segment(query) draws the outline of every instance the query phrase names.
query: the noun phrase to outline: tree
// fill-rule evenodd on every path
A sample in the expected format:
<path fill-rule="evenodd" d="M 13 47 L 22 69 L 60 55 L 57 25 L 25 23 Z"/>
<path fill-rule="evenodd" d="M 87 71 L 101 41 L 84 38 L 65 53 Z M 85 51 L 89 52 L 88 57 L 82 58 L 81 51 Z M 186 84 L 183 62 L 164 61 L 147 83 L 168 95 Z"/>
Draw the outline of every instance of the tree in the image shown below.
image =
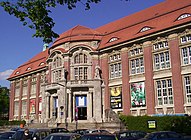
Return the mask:
<path fill-rule="evenodd" d="M 15 16 L 16 17 L 22 22 L 24 26 L 27 26 L 32 29 L 35 29 L 36 31 L 33 37 L 38 37 L 43 38 L 43 42 L 46 43 L 50 43 L 54 40 L 52 39 L 59 37 L 59 35 L 53 31 L 53 26 L 54 28 L 55 23 L 51 17 L 49 15 L 51 12 L 50 8 L 54 8 L 58 5 L 62 5 L 63 6 L 65 5 L 69 8 L 67 9 L 71 9 L 75 8 L 77 3 L 80 3 L 84 5 L 86 10 L 90 9 L 90 4 L 93 3 L 97 3 L 101 1 L 102 0 L 17 0 L 17 2 L 11 1 L 11 2 L 7 0 L 6 1 L 0 2 L 0 4 L 4 9 L 7 12 L 11 15 Z"/>
<path fill-rule="evenodd" d="M 4 118 L 8 118 L 9 104 L 9 89 L 6 88 L 8 87 L 1 87 L 0 85 L 0 119 Z"/>

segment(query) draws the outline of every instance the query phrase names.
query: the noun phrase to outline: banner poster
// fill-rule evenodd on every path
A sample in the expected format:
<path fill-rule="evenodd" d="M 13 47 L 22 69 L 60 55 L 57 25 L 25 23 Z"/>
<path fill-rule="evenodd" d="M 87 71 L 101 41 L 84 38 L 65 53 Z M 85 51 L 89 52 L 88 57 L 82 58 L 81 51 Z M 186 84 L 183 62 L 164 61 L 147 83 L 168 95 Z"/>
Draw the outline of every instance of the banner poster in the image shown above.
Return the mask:
<path fill-rule="evenodd" d="M 76 107 L 87 107 L 87 97 L 83 95 L 81 96 L 76 96 Z"/>
<path fill-rule="evenodd" d="M 121 109 L 122 107 L 122 87 L 111 87 L 110 90 L 110 100 L 111 108 L 114 109 Z"/>
<path fill-rule="evenodd" d="M 42 98 L 40 96 L 39 101 L 39 114 L 41 114 L 42 110 Z"/>
<path fill-rule="evenodd" d="M 35 112 L 35 99 L 31 99 L 30 102 L 30 114 L 34 114 Z"/>
<path fill-rule="evenodd" d="M 136 83 L 131 83 L 131 103 L 132 107 L 135 107 L 146 106 L 146 101 L 145 96 L 146 98 L 145 93 L 145 86 L 144 82 L 140 82 Z"/>

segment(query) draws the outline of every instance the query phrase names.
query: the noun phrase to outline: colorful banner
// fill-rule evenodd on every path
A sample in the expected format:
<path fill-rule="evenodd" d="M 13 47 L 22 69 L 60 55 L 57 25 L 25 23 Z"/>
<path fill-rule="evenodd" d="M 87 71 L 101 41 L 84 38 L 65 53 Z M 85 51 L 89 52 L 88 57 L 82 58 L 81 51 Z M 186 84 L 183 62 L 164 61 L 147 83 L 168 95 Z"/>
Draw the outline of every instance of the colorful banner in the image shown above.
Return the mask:
<path fill-rule="evenodd" d="M 86 107 L 87 105 L 87 97 L 85 96 L 76 96 L 76 107 Z"/>
<path fill-rule="evenodd" d="M 39 114 L 41 114 L 42 110 L 42 98 L 39 98 Z"/>
<path fill-rule="evenodd" d="M 145 93 L 145 86 L 144 82 L 139 82 L 137 83 L 131 83 L 131 103 L 132 107 L 146 106 L 146 101 L 145 96 L 146 98 Z"/>
<path fill-rule="evenodd" d="M 110 92 L 111 96 L 110 94 L 110 100 L 111 108 L 114 109 L 121 109 L 122 107 L 122 88 L 120 87 L 112 87 L 111 89 L 110 87 Z"/>
<path fill-rule="evenodd" d="M 31 99 L 30 102 L 30 114 L 34 114 L 35 112 L 35 103 L 36 105 L 35 99 Z"/>

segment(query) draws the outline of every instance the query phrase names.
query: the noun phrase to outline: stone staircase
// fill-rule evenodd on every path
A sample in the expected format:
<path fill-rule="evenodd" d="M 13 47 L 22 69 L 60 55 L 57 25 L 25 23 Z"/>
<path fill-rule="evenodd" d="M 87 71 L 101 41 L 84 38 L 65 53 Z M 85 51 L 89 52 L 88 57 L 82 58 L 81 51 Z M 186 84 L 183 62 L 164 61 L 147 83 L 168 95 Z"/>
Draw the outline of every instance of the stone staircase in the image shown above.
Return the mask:
<path fill-rule="evenodd" d="M 108 131 L 112 133 L 116 131 L 123 130 L 125 129 L 125 126 L 120 122 L 111 122 L 95 123 L 78 123 L 80 122 L 76 123 L 75 122 L 73 123 L 68 123 L 67 129 L 70 130 L 75 130 L 76 128 L 79 129 L 103 129 Z M 30 128 L 53 128 L 55 127 L 66 128 L 66 127 L 65 123 L 59 124 L 56 125 L 58 126 L 52 126 L 54 125 L 48 126 L 50 125 L 43 123 L 45 124 L 41 123 L 34 123 L 27 126 Z"/>
<path fill-rule="evenodd" d="M 80 121 L 69 123 L 67 123 L 67 127 L 65 123 L 61 123 L 59 124 L 54 121 L 50 119 L 48 123 L 43 123 L 45 124 L 39 123 L 33 123 L 28 126 L 31 128 L 56 128 L 54 127 L 67 128 L 68 130 L 83 129 L 101 129 L 108 130 L 108 131 L 113 133 L 113 132 L 121 130 L 125 130 L 126 128 L 124 124 L 123 124 L 119 118 L 119 117 L 115 112 L 110 109 L 104 111 L 106 111 L 106 118 L 105 122 L 100 123 L 94 122 L 88 122 L 88 123 L 84 121 Z"/>

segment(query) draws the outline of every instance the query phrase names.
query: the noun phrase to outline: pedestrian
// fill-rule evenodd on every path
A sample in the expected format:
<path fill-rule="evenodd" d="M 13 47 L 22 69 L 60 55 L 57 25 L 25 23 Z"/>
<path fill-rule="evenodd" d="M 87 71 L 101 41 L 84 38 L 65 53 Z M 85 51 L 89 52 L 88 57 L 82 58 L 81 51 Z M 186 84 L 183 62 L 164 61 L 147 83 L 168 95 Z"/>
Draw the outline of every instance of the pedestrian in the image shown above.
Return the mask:
<path fill-rule="evenodd" d="M 25 129 L 24 132 L 22 140 L 30 140 L 29 129 Z"/>

